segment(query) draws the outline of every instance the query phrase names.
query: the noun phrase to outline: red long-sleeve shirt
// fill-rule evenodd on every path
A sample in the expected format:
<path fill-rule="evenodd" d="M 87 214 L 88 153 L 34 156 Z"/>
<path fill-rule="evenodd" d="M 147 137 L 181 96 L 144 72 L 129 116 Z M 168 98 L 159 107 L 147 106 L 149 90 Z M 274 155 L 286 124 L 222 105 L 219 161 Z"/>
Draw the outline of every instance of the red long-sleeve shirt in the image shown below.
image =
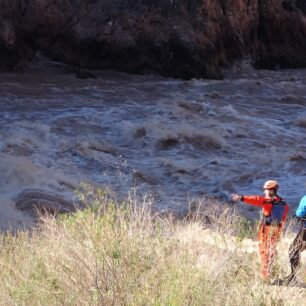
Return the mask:
<path fill-rule="evenodd" d="M 263 196 L 258 196 L 254 195 L 252 196 L 244 196 L 242 197 L 242 201 L 247 204 L 255 206 L 262 207 L 262 213 L 264 217 L 268 217 L 271 215 L 271 211 L 273 206 L 273 201 L 276 202 L 283 200 L 278 196 L 275 196 L 273 200 L 273 198 L 267 198 Z M 288 204 L 285 204 L 285 207 L 284 212 L 282 218 L 283 225 L 285 221 L 288 213 L 289 208 Z"/>

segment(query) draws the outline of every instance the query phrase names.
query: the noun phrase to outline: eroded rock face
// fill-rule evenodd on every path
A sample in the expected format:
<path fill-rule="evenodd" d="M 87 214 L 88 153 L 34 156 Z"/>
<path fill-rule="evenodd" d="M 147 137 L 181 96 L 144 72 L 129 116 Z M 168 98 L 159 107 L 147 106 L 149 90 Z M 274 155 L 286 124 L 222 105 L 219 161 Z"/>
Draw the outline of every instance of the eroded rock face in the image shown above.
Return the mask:
<path fill-rule="evenodd" d="M 306 67 L 306 1 L 296 0 L 271 0 L 269 1 L 259 0 L 259 7 L 258 47 L 256 51 L 255 67 L 271 69 L 276 68 L 293 68 Z"/>
<path fill-rule="evenodd" d="M 131 1 L 119 0 L 0 0 L 0 67 L 9 69 L 21 67 L 24 63 L 30 60 L 37 50 L 54 59 L 85 68 L 109 68 L 134 73 L 156 72 L 163 75 L 183 78 L 198 77 L 206 77 L 217 78 L 221 76 L 219 67 L 228 65 L 245 55 L 251 55 L 256 67 L 272 68 L 299 67 L 306 67 L 306 9 L 304 0 L 156 0 L 135 0 Z"/>
<path fill-rule="evenodd" d="M 77 207 L 73 202 L 68 201 L 57 195 L 44 190 L 38 189 L 26 189 L 17 196 L 15 200 L 15 205 L 17 209 L 27 212 L 33 215 L 49 213 L 56 215 L 62 213 L 71 213 L 76 211 Z"/>

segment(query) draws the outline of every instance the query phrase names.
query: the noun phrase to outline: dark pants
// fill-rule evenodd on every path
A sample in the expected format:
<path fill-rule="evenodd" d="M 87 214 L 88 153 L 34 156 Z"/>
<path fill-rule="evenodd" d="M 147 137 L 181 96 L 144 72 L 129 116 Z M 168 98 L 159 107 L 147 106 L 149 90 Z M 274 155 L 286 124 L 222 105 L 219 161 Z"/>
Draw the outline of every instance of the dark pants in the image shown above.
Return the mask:
<path fill-rule="evenodd" d="M 290 246 L 289 251 L 289 255 L 291 266 L 292 274 L 295 274 L 300 264 L 300 260 L 301 254 L 306 248 L 306 227 L 302 227 L 301 229 Z"/>

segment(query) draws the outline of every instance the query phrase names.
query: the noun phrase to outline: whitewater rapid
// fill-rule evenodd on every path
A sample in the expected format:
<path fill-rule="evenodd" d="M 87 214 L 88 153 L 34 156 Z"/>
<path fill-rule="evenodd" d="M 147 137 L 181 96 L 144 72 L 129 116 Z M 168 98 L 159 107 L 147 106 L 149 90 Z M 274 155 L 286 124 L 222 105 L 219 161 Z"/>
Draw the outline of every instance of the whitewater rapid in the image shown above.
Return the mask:
<path fill-rule="evenodd" d="M 61 68 L 54 69 L 33 69 L 23 73 L 6 73 L 0 75 L 0 196 L 1 202 L 0 229 L 14 228 L 32 224 L 30 216 L 15 209 L 14 200 L 21 191 L 28 188 L 38 188 L 54 192 L 67 199 L 73 199 L 75 190 L 81 182 L 89 182 L 97 186 L 109 187 L 120 197 L 124 197 L 131 189 L 136 188 L 138 193 L 152 198 L 159 209 L 184 211 L 193 198 L 212 196 L 227 200 L 231 193 L 252 194 L 262 193 L 262 183 L 268 179 L 277 179 L 280 184 L 280 195 L 288 201 L 293 212 L 300 198 L 306 191 L 306 70 L 264 71 L 247 70 L 227 73 L 225 80 L 194 80 L 186 81 L 150 76 L 139 76 L 110 72 L 96 72 L 96 79 L 81 80 Z M 250 213 L 257 216 L 257 211 Z"/>

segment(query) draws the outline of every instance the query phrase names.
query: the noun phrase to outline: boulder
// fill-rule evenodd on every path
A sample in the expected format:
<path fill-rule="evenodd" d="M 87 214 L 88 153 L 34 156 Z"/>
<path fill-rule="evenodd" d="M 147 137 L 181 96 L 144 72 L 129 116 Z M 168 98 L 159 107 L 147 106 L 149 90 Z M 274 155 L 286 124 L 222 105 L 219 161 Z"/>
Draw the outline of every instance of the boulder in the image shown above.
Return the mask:
<path fill-rule="evenodd" d="M 76 211 L 77 205 L 70 201 L 64 199 L 58 195 L 45 190 L 39 189 L 27 189 L 21 192 L 15 199 L 15 205 L 17 209 L 27 212 L 34 215 L 49 213 L 56 215 L 62 213 L 71 213 Z"/>

